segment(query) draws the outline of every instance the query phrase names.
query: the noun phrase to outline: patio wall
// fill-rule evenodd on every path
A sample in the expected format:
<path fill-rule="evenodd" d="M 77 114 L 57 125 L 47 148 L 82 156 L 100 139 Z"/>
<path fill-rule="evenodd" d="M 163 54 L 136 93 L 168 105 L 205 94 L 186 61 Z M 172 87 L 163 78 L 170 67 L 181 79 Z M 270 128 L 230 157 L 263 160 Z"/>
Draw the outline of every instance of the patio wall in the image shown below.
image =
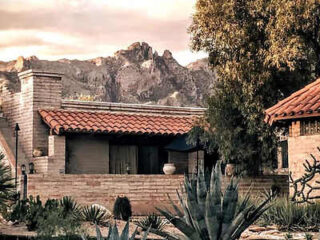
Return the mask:
<path fill-rule="evenodd" d="M 173 200 L 177 201 L 176 191 L 183 180 L 183 175 L 115 175 L 97 174 L 91 175 L 87 174 L 75 175 L 69 174 L 53 175 L 33 174 L 28 176 L 27 191 L 27 195 L 40 195 L 42 200 L 49 198 L 60 198 L 64 196 L 71 196 L 77 200 L 80 204 L 90 204 L 97 203 L 103 205 L 112 210 L 113 204 L 117 196 L 126 195 L 130 200 L 132 205 L 133 211 L 135 215 L 141 215 L 155 211 L 155 207 L 162 207 L 169 204 L 166 194 L 169 193 Z M 250 186 L 253 181 L 252 195 L 259 196 L 264 189 L 268 189 L 275 183 L 280 186 L 282 194 L 288 194 L 288 190 L 287 176 L 263 176 L 265 177 L 241 179 L 239 188 L 241 193 L 245 192 Z M 228 181 L 225 177 L 224 184 Z"/>

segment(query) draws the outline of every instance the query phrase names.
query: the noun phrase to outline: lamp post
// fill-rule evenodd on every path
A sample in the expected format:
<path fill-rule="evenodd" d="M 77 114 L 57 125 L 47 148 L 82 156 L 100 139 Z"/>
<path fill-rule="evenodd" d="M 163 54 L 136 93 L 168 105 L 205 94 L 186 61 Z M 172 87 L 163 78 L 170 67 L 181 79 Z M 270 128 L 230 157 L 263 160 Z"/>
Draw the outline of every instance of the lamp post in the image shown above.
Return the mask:
<path fill-rule="evenodd" d="M 199 150 L 199 144 L 200 140 L 201 139 L 197 138 L 197 146 L 196 144 L 197 153 L 196 158 L 197 162 L 196 171 L 198 175 L 199 172 L 199 152 L 198 154 Z"/>
<path fill-rule="evenodd" d="M 16 123 L 15 128 L 16 145 L 16 150 L 15 148 L 16 152 L 15 157 L 15 188 L 17 188 L 17 174 L 18 158 L 18 135 L 19 137 L 18 132 L 20 131 L 20 127 L 19 127 L 18 123 Z"/>

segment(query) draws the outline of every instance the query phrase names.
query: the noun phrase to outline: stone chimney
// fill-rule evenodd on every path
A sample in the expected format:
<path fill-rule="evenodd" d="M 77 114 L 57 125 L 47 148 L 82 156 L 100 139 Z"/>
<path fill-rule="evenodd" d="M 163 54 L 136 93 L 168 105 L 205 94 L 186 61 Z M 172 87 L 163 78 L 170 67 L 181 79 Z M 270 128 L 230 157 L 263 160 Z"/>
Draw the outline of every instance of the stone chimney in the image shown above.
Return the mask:
<path fill-rule="evenodd" d="M 20 130 L 21 141 L 20 139 L 24 152 L 30 161 L 32 158 L 34 149 L 40 149 L 44 155 L 48 155 L 48 128 L 42 121 L 38 112 L 39 109 L 56 108 L 61 108 L 62 96 L 62 78 L 63 74 L 45 71 L 33 70 L 32 69 L 19 73 L 18 75 L 21 82 L 21 88 L 18 114 L 15 122 L 19 123 L 21 131 Z"/>

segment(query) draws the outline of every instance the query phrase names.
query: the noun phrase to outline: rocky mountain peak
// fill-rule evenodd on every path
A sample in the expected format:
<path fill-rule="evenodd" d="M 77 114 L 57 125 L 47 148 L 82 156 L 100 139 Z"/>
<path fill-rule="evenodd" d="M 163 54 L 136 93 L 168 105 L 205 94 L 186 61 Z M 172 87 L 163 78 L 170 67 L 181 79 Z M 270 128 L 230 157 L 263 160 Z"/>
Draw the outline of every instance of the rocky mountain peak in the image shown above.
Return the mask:
<path fill-rule="evenodd" d="M 153 52 L 152 47 L 150 47 L 148 43 L 142 42 L 143 43 L 137 42 L 136 42 L 132 44 L 125 50 L 120 50 L 115 53 L 114 56 L 118 58 L 123 59 L 127 61 L 134 62 L 143 62 L 147 60 L 151 60 L 153 57 Z"/>
<path fill-rule="evenodd" d="M 164 50 L 164 52 L 162 56 L 163 58 L 168 59 L 172 59 L 173 58 L 172 53 L 168 50 Z"/>
<path fill-rule="evenodd" d="M 208 66 L 207 61 L 202 60 L 184 67 L 177 62 L 169 50 L 165 50 L 162 56 L 159 56 L 157 51 L 153 51 L 152 47 L 148 43 L 142 42 L 135 42 L 126 49 L 115 52 L 114 56 L 106 57 L 99 57 L 86 61 L 62 59 L 55 61 L 40 60 L 34 56 L 28 58 L 18 57 L 17 61 L 5 62 L 0 62 L 0 84 L 4 83 L 11 87 L 12 90 L 18 91 L 19 87 L 19 81 L 17 73 L 31 68 L 35 69 L 51 71 L 63 72 L 64 76 L 62 80 L 63 86 L 63 97 L 68 98 L 76 99 L 80 96 L 89 96 L 98 101 L 156 104 L 182 106 L 203 106 L 207 95 L 209 95 L 214 83 L 216 77 L 214 73 Z"/>

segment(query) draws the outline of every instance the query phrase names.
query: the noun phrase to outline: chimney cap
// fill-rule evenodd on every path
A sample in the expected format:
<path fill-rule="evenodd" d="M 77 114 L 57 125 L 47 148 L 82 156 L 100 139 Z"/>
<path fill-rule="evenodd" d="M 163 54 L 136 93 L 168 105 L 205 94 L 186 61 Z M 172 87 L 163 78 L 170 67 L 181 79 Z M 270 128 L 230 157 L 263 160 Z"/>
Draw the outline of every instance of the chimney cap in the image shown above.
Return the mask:
<path fill-rule="evenodd" d="M 63 78 L 61 77 L 65 74 L 62 73 L 50 71 L 38 70 L 32 69 L 31 69 L 18 73 L 19 78 L 24 78 L 33 76 L 40 77 L 54 77 Z"/>

